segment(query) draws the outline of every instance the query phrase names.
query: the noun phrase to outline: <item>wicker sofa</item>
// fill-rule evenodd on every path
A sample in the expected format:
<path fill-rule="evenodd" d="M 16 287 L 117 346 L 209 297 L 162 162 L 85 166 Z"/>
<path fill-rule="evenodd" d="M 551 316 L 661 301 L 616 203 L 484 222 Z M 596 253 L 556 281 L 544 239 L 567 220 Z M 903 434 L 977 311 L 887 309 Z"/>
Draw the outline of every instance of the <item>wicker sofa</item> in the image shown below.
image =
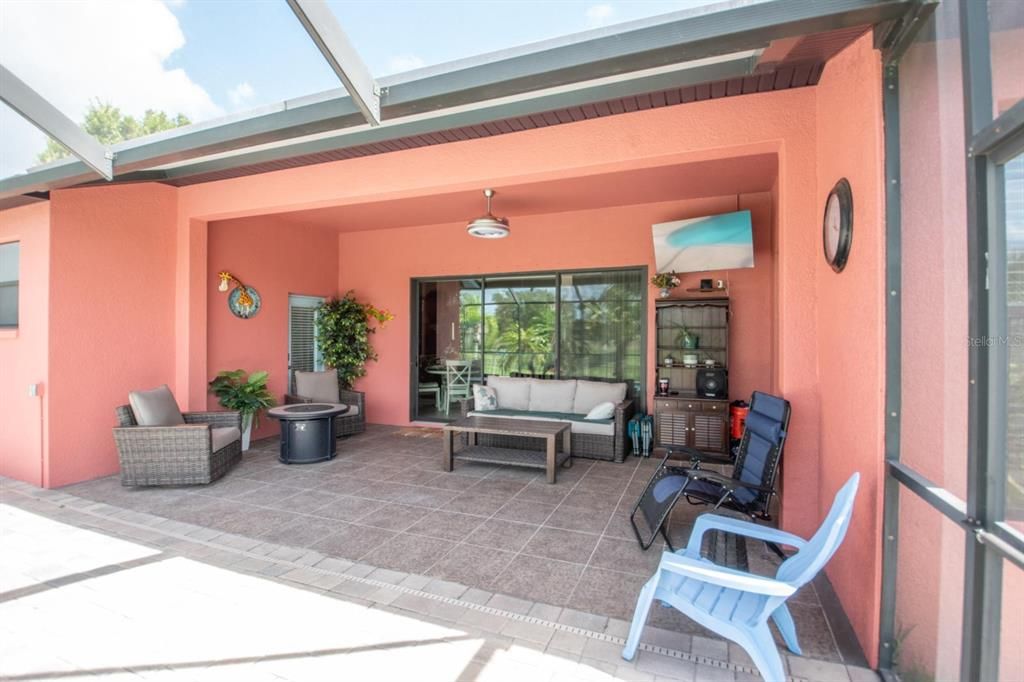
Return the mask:
<path fill-rule="evenodd" d="M 626 427 L 635 410 L 634 401 L 626 395 L 628 384 L 579 380 L 555 380 L 488 376 L 485 384 L 495 392 L 496 406 L 488 410 L 477 410 L 474 399 L 460 401 L 461 416 L 498 417 L 570 422 L 572 456 L 619 462 L 624 461 L 627 447 Z M 477 438 L 480 445 L 529 449 L 536 446 L 528 438 L 479 434 Z M 585 418 L 588 411 L 601 401 L 614 403 L 614 414 L 610 419 L 589 420 Z"/>
<path fill-rule="evenodd" d="M 184 424 L 172 426 L 139 426 L 129 404 L 116 407 L 118 426 L 112 430 L 119 456 L 122 486 L 158 486 L 207 484 L 220 478 L 241 459 L 241 443 L 238 435 L 241 429 L 241 417 L 239 412 L 183 412 Z"/>
<path fill-rule="evenodd" d="M 337 373 L 333 370 L 319 372 L 294 372 L 295 391 L 284 396 L 285 404 L 324 402 L 335 404 L 346 404 L 349 408 L 349 412 L 335 418 L 335 435 L 339 437 L 365 432 L 365 393 L 358 391 L 341 388 L 338 383 Z"/>

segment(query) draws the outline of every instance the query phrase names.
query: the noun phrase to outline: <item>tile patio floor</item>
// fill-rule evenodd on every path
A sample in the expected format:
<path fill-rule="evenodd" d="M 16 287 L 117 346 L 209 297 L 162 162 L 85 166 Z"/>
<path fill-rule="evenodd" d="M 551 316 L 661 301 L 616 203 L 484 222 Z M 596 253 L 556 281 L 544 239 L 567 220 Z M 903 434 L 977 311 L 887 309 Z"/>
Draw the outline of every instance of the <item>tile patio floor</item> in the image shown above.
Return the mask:
<path fill-rule="evenodd" d="M 116 476 L 71 486 L 59 492 L 116 514 L 156 520 L 159 528 L 189 527 L 203 540 L 215 543 L 218 537 L 244 546 L 250 560 L 273 551 L 275 560 L 362 566 L 367 580 L 389 583 L 410 579 L 435 582 L 506 599 L 502 606 L 524 606 L 561 617 L 597 632 L 627 626 L 639 588 L 656 566 L 660 551 L 641 552 L 626 521 L 628 510 L 653 470 L 655 461 L 631 459 L 621 465 L 581 459 L 570 469 L 561 469 L 558 485 L 547 485 L 538 471 L 458 463 L 454 473 L 441 471 L 440 436 L 435 430 L 371 427 L 366 433 L 339 441 L 339 457 L 331 462 L 289 467 L 276 462 L 276 440 L 259 442 L 225 478 L 211 486 L 169 489 L 121 487 Z M 805 653 L 814 659 L 857 664 L 863 662 L 835 643 L 836 619 L 828 619 L 820 601 L 821 584 L 808 586 L 790 602 Z M 650 620 L 652 641 L 670 650 L 727 661 L 745 656 L 670 609 L 655 606 Z M 673 523 L 673 540 L 684 540 L 695 511 L 683 505 Z M 751 563 L 758 570 L 773 571 L 772 560 L 760 547 L 750 547 Z"/>

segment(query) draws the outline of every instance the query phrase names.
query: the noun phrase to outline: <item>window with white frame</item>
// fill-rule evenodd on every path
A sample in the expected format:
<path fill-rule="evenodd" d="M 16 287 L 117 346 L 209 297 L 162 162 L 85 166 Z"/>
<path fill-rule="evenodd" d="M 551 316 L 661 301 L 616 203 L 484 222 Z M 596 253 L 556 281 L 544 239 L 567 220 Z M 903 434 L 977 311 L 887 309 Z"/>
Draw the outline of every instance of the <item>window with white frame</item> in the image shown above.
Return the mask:
<path fill-rule="evenodd" d="M 0 244 L 0 327 L 12 328 L 18 326 L 19 270 L 20 242 L 9 242 Z"/>

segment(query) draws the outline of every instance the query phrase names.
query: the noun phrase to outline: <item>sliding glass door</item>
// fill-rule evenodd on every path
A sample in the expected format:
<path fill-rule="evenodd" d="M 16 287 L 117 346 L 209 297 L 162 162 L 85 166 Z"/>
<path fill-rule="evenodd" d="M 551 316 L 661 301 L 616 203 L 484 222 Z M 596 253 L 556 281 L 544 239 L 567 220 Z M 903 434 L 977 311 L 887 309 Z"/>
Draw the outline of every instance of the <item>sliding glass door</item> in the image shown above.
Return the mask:
<path fill-rule="evenodd" d="M 562 376 L 606 379 L 641 378 L 645 346 L 643 342 L 646 315 L 645 288 L 645 273 L 626 271 L 571 273 L 562 276 L 560 286 L 560 324 L 559 328 L 560 368 Z"/>
<path fill-rule="evenodd" d="M 411 397 L 412 419 L 447 420 L 457 415 L 458 406 L 447 396 L 447 361 L 470 361 L 474 380 L 490 375 L 547 378 L 578 378 L 628 381 L 634 395 L 642 399 L 646 294 L 646 267 L 603 271 L 552 272 L 413 280 L 414 310 Z"/>

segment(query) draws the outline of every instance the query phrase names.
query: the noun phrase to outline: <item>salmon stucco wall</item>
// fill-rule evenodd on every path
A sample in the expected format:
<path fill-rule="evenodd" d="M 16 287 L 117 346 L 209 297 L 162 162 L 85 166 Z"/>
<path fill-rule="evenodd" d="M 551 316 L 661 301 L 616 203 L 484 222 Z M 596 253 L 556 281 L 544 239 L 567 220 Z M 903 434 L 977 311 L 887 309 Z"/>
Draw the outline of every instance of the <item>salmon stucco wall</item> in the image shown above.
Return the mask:
<path fill-rule="evenodd" d="M 475 239 L 466 234 L 464 223 L 342 233 L 339 238 L 339 290 L 353 289 L 359 298 L 391 311 L 396 319 L 378 331 L 372 341 L 380 357 L 356 387 L 367 392 L 368 421 L 401 425 L 409 422 L 410 340 L 410 279 L 418 277 L 449 276 L 495 272 L 519 272 L 645 266 L 654 271 L 651 224 L 736 210 L 736 196 L 665 202 L 513 218 L 512 236 L 499 241 Z M 771 207 L 767 192 L 740 196 L 740 207 L 751 209 L 758 248 L 753 269 L 721 273 L 709 272 L 686 279 L 692 287 L 696 277 L 729 278 L 733 291 L 734 318 L 740 327 L 731 340 L 733 357 L 744 358 L 730 375 L 731 388 L 738 397 L 770 380 L 771 348 L 763 339 L 771 334 L 771 284 L 774 270 L 770 252 Z M 654 338 L 648 335 L 648 389 L 653 375 Z M 648 330 L 653 327 L 655 291 L 651 290 L 647 315 Z"/>
<path fill-rule="evenodd" d="M 809 535 L 820 521 L 818 499 L 819 470 L 817 369 L 813 296 L 820 210 L 814 190 L 816 186 L 816 88 L 796 89 L 703 101 L 556 126 L 195 185 L 180 188 L 177 220 L 179 294 L 176 300 L 177 389 L 192 405 L 206 406 L 206 336 L 197 332 L 206 321 L 206 276 L 195 274 L 206 268 L 205 243 L 198 226 L 212 220 L 409 199 L 415 197 L 528 184 L 763 154 L 778 155 L 778 179 L 773 213 L 775 266 L 774 337 L 775 360 L 768 373 L 776 375 L 775 388 L 792 401 L 794 412 L 783 470 L 784 489 L 799 492 L 783 496 L 781 520 L 786 530 Z M 387 393 L 368 396 L 368 415 L 373 421 L 386 411 L 405 419 L 406 370 L 386 376 Z M 405 244 L 372 236 L 370 226 L 339 226 L 341 244 L 361 245 L 361 240 L 382 248 L 380 259 L 404 258 Z M 340 251 L 339 290 L 345 290 L 349 257 L 357 274 L 380 267 L 366 251 Z M 603 259 L 583 259 L 604 247 L 584 237 L 573 246 L 583 267 L 624 262 L 627 251 Z M 519 267 L 537 269 L 547 263 L 561 267 L 566 257 L 544 248 Z M 388 330 L 376 340 L 394 339 L 388 350 L 408 359 L 407 337 Z M 395 313 L 408 308 L 407 284 L 395 286 Z M 429 255 L 444 251 L 443 243 L 426 243 L 420 260 L 430 269 Z M 461 224 L 436 232 L 457 240 L 465 236 Z M 449 273 L 478 268 L 460 261 Z M 478 258 L 488 255 L 480 245 L 470 255 Z M 346 233 L 363 228 L 362 237 Z M 638 253 L 638 265 L 648 257 Z M 858 632 L 866 639 L 877 634 Z M 865 639 L 865 650 L 874 647 Z"/>
<path fill-rule="evenodd" d="M 174 383 L 174 317 L 176 189 L 163 185 L 146 183 L 53 191 L 51 195 L 49 346 L 49 408 L 56 422 L 49 426 L 49 485 L 59 486 L 119 471 L 111 429 L 115 424 L 114 406 L 127 403 L 128 391 Z"/>
<path fill-rule="evenodd" d="M 843 176 L 850 182 L 853 196 L 853 241 L 848 261 L 842 273 L 835 273 L 822 256 L 820 221 L 808 227 L 814 234 L 813 247 L 818 389 L 820 398 L 819 489 L 820 516 L 824 518 L 836 492 L 855 470 L 862 476 L 848 537 L 826 570 L 853 625 L 865 646 L 879 630 L 881 563 L 863 559 L 880 556 L 882 514 L 884 382 L 885 245 L 883 151 L 881 63 L 869 33 L 830 61 L 817 88 L 817 188 L 815 202 L 821 215 L 830 189 Z M 871 661 L 876 652 L 868 650 Z"/>
<path fill-rule="evenodd" d="M 0 329 L 0 474 L 40 486 L 46 485 L 45 461 L 48 417 L 48 368 L 47 355 L 48 341 L 50 207 L 47 201 L 0 212 L 0 243 L 19 242 L 19 316 L 17 329 Z M 38 396 L 29 396 L 30 384 L 38 384 Z"/>
<path fill-rule="evenodd" d="M 207 292 L 207 368 L 211 379 L 218 371 L 240 369 L 248 371 L 265 370 L 270 373 L 268 387 L 277 400 L 282 402 L 288 381 L 288 295 L 295 294 L 329 297 L 336 293 L 338 278 L 337 234 L 321 229 L 300 229 L 283 224 L 274 215 L 209 223 L 207 237 L 208 269 L 204 284 Z M 219 292 L 217 273 L 227 270 L 260 293 L 262 301 L 261 311 L 250 319 L 242 319 L 233 315 L 227 305 L 227 294 Z M 270 436 L 278 433 L 277 421 L 264 417 L 253 438 Z M 222 409 L 214 396 L 207 396 L 207 406 L 211 409 Z"/>

